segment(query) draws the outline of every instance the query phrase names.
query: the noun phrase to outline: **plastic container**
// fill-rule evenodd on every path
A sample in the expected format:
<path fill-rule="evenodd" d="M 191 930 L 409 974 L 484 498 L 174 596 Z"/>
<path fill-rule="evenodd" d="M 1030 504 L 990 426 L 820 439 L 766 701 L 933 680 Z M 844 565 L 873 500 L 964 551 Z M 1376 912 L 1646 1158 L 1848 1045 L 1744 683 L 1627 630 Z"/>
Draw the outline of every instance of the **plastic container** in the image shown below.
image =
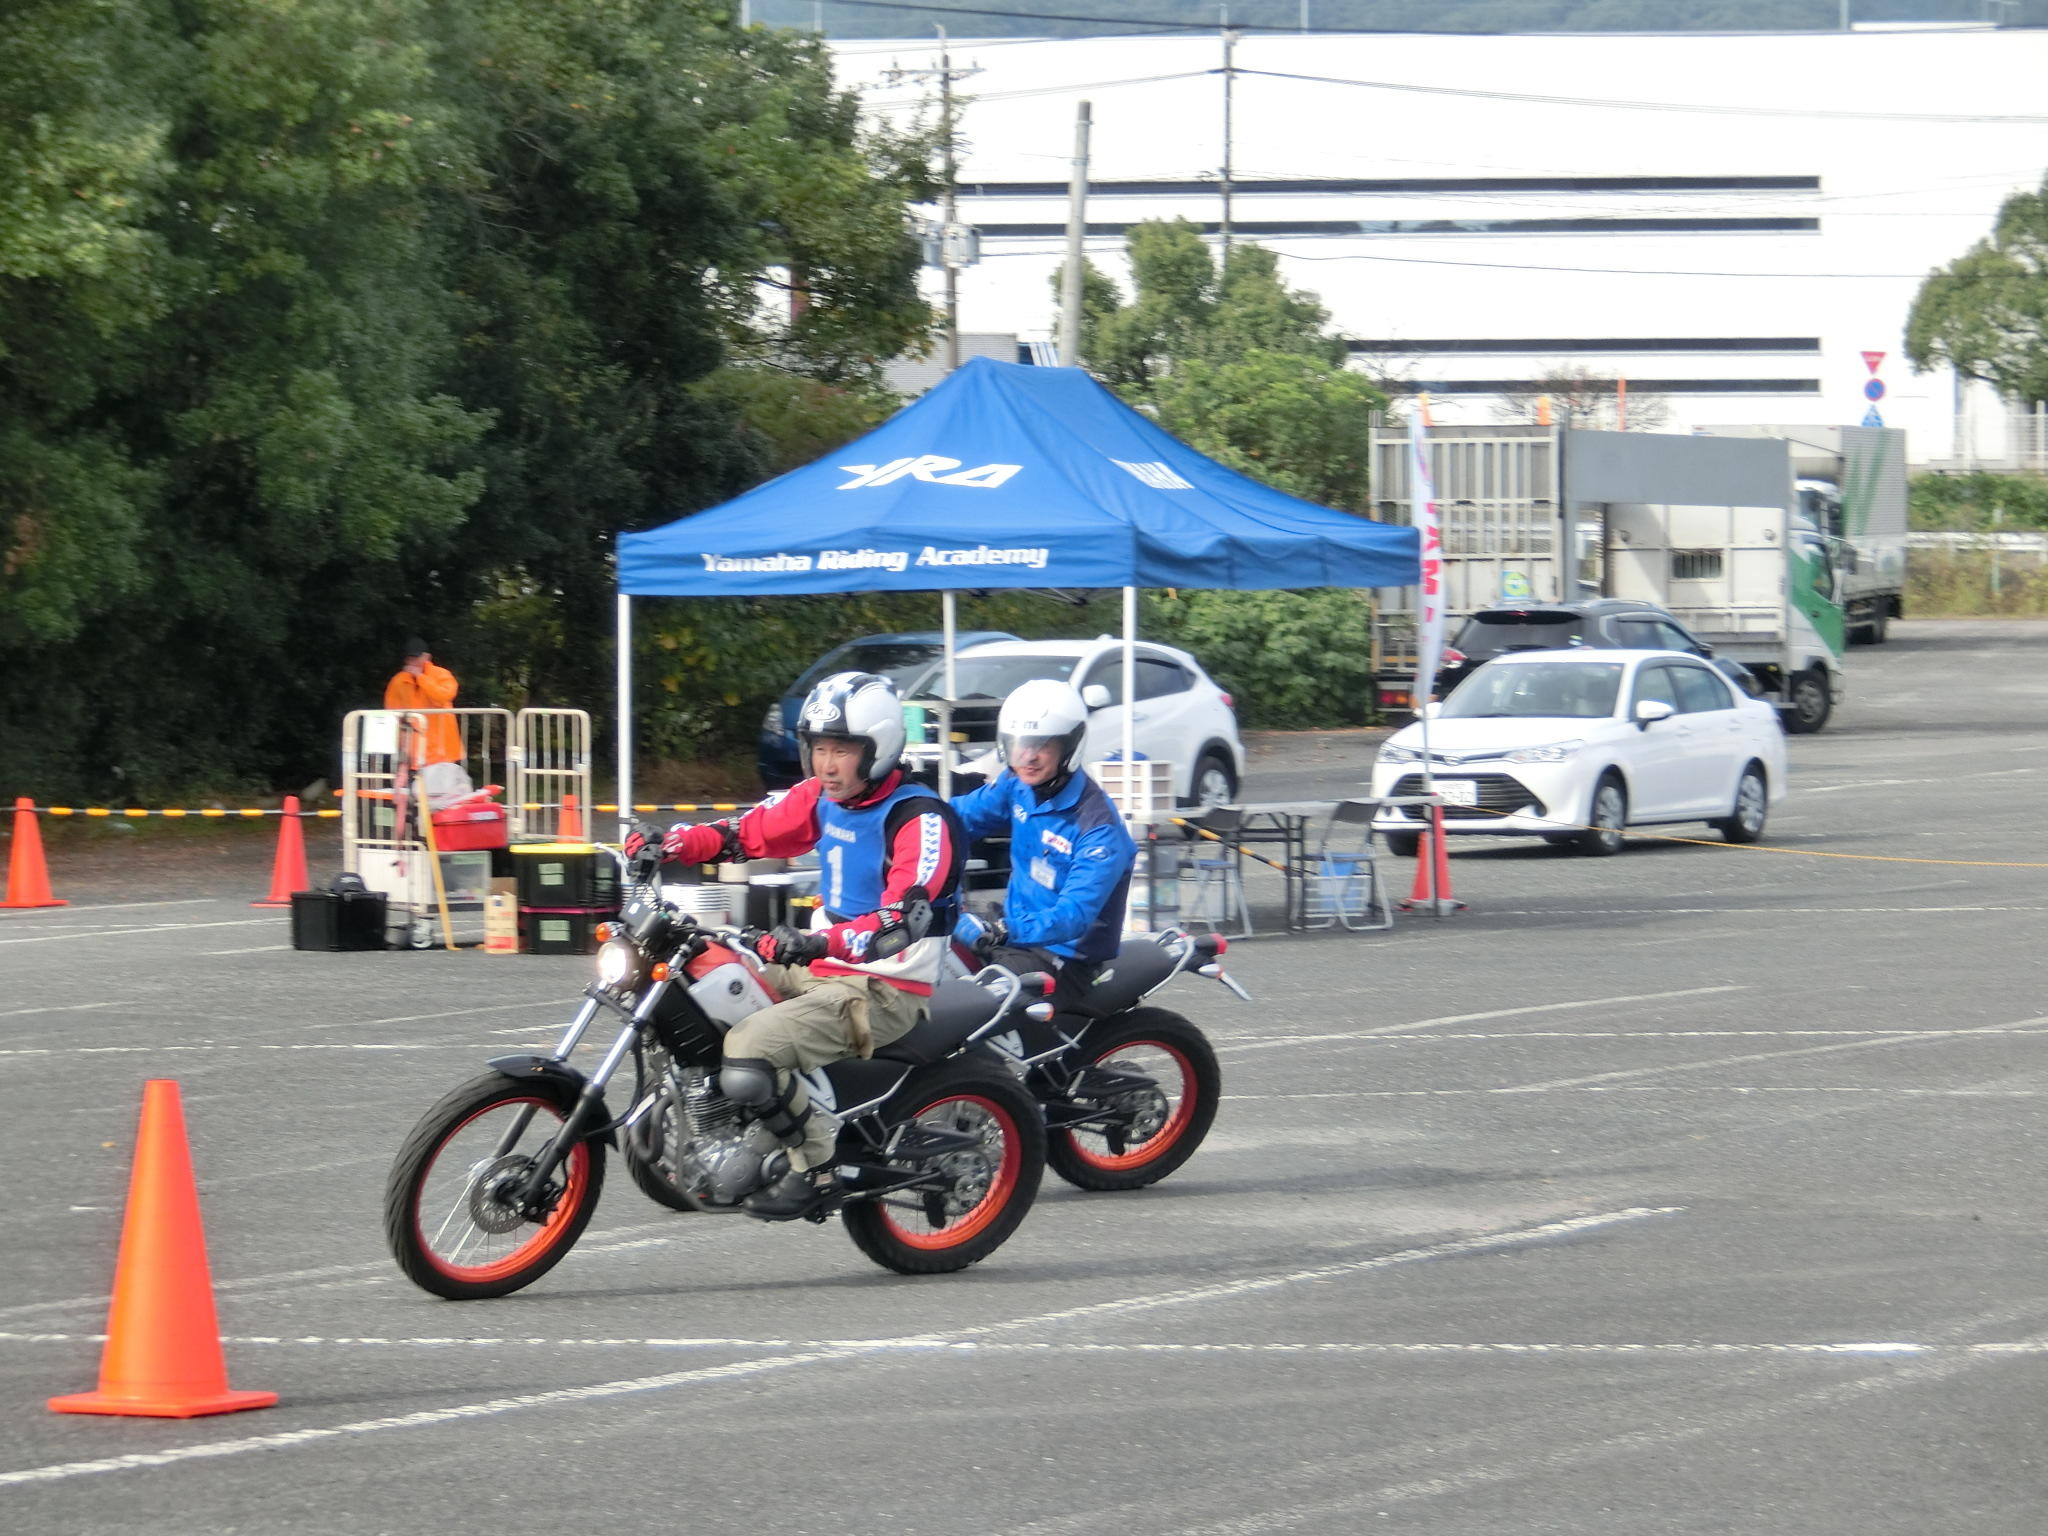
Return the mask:
<path fill-rule="evenodd" d="M 587 843 L 514 844 L 510 850 L 521 909 L 583 910 L 594 909 L 616 910 L 619 902 L 617 867 L 608 854 Z"/>
<path fill-rule="evenodd" d="M 432 820 L 437 847 L 444 852 L 487 850 L 507 847 L 509 839 L 509 825 L 505 806 L 492 804 L 470 804 L 433 811 Z"/>
<path fill-rule="evenodd" d="M 380 950 L 386 947 L 387 898 L 384 893 L 365 890 L 340 891 L 300 891 L 291 894 L 292 947 L 297 950 L 334 952 Z"/>
<path fill-rule="evenodd" d="M 533 954 L 592 954 L 597 948 L 595 928 L 616 913 L 606 909 L 542 909 L 522 908 L 519 915 L 520 947 L 523 952 Z"/>

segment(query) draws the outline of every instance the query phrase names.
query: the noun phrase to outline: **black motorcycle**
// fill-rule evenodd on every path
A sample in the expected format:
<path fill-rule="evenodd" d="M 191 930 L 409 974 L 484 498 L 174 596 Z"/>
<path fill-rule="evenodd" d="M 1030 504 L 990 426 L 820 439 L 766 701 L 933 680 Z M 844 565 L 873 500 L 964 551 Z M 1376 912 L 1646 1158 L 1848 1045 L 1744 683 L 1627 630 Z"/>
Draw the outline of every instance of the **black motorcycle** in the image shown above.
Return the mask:
<path fill-rule="evenodd" d="M 597 980 L 552 1054 L 503 1056 L 430 1109 L 403 1143 L 386 1184 L 385 1232 L 401 1270 L 423 1289 L 452 1300 L 503 1296 L 535 1281 L 569 1253 L 592 1217 L 601 1191 L 607 1148 L 621 1146 L 634 1182 L 665 1204 L 730 1210 L 768 1181 L 782 1143 L 718 1090 L 725 1030 L 775 1001 L 741 930 L 701 926 L 657 895 L 657 848 L 626 864 L 629 901 L 599 947 Z M 1041 999 L 1045 980 L 993 968 L 937 988 L 928 1019 L 869 1059 L 849 1059 L 802 1075 L 813 1103 L 839 1117 L 838 1192 L 808 1218 L 821 1222 L 836 1208 L 854 1244 L 880 1265 L 905 1274 L 957 1271 L 989 1255 L 1017 1229 L 1040 1187 L 1048 1140 L 1038 1106 L 985 1037 L 1052 1011 Z M 600 1063 L 585 1076 L 567 1062 L 594 1024 L 607 1016 L 617 1025 Z M 633 1072 L 630 1108 L 615 1118 L 603 1094 L 630 1056 Z"/>
<path fill-rule="evenodd" d="M 1200 1029 L 1176 1012 L 1143 1004 L 1172 978 L 1188 972 L 1214 979 L 1245 1001 L 1250 996 L 1222 967 L 1226 938 L 1171 929 L 1156 935 L 1129 937 L 1084 994 L 1050 1019 L 1037 1009 L 987 1041 L 1008 1057 L 1039 1104 L 1048 1132 L 1048 1166 L 1074 1186 L 1097 1191 L 1135 1189 L 1158 1181 L 1184 1165 L 1211 1129 L 1220 1097 L 1220 1070 L 1214 1049 Z M 955 973 L 974 965 L 979 922 L 968 914 L 956 929 L 949 953 Z"/>

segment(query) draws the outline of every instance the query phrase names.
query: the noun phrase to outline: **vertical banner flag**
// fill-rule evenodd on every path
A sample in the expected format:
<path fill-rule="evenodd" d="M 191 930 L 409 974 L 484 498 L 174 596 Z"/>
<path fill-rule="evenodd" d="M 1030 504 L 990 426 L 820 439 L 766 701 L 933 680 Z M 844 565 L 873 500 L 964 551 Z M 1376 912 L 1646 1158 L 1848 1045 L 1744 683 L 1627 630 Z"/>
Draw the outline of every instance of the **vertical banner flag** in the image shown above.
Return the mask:
<path fill-rule="evenodd" d="M 1413 693 L 1417 708 L 1434 696 L 1434 685 L 1444 643 L 1444 596 L 1442 588 L 1443 563 L 1440 518 L 1430 469 L 1425 425 L 1426 395 L 1410 426 L 1412 524 L 1421 532 L 1421 573 L 1417 622 L 1417 667 Z"/>

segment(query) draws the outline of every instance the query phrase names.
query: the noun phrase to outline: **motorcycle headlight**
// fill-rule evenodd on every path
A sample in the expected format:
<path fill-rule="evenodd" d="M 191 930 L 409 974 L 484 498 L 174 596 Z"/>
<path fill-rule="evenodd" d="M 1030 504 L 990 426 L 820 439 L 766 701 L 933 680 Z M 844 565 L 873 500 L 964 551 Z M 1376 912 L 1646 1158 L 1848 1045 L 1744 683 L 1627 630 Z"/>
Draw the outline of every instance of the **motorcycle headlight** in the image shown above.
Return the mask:
<path fill-rule="evenodd" d="M 1422 760 L 1422 753 L 1413 749 L 1388 743 L 1379 748 L 1378 761 L 1383 763 L 1398 764 L 1418 762 Z"/>
<path fill-rule="evenodd" d="M 1565 761 L 1581 750 L 1584 744 L 1582 740 L 1573 740 L 1544 746 L 1519 749 L 1505 754 L 1505 760 L 1512 763 L 1544 763 Z"/>
<path fill-rule="evenodd" d="M 601 945 L 596 958 L 598 979 L 606 987 L 618 988 L 636 982 L 644 968 L 641 956 L 633 944 L 623 939 L 612 939 Z"/>

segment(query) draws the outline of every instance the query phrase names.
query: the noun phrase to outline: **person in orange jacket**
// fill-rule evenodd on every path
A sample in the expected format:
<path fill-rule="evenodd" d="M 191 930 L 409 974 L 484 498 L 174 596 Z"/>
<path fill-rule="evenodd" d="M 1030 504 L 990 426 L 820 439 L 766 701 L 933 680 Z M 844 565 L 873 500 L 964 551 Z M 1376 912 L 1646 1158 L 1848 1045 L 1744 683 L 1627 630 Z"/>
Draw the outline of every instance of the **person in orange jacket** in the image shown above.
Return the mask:
<path fill-rule="evenodd" d="M 459 685 L 454 675 L 447 668 L 435 665 L 424 641 L 414 637 L 406 642 L 402 668 L 388 681 L 384 695 L 384 707 L 389 710 L 446 710 L 454 707 Z M 461 762 L 464 757 L 460 724 L 452 715 L 427 716 L 422 734 L 415 734 L 411 757 L 415 768 L 438 762 Z"/>

